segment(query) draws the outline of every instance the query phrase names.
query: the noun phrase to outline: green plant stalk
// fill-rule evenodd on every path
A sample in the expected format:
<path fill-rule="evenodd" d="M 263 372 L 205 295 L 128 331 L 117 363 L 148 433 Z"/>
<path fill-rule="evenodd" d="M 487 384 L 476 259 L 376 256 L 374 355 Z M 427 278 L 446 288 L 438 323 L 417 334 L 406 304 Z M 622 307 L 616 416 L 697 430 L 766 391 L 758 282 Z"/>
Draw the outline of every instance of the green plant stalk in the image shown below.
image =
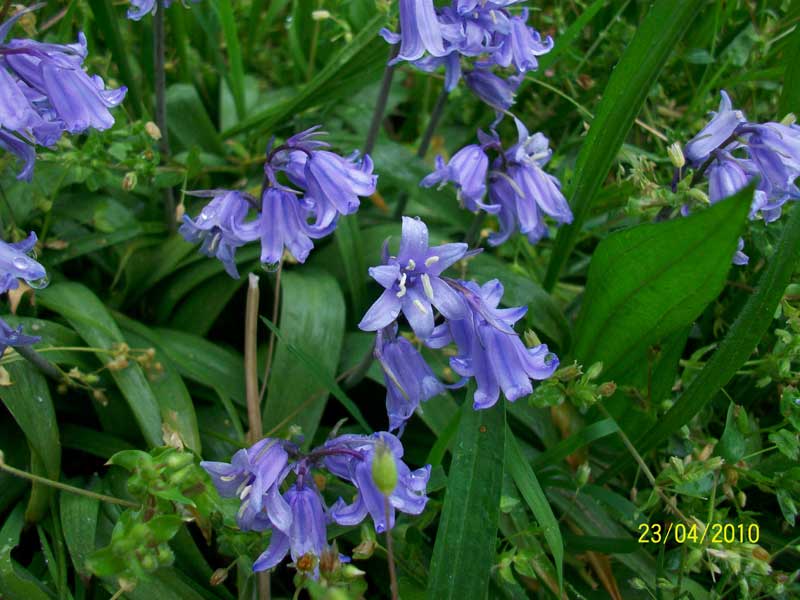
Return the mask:
<path fill-rule="evenodd" d="M 390 522 L 390 504 L 388 496 L 384 496 L 384 511 L 387 525 L 386 534 L 386 544 L 387 558 L 390 580 L 390 587 L 392 600 L 398 600 L 399 596 L 398 584 L 396 570 L 393 545 L 392 528 L 388 526 Z"/>
<path fill-rule="evenodd" d="M 635 446 L 643 454 L 655 448 L 671 434 L 687 423 L 709 402 L 722 387 L 728 383 L 742 364 L 747 360 L 772 322 L 775 311 L 797 265 L 797 258 L 800 254 L 800 210 L 793 207 L 771 261 L 761 276 L 755 291 L 748 299 L 727 335 L 711 358 L 669 411 L 648 431 L 637 439 Z M 630 461 L 621 461 L 604 474 L 602 480 L 606 480 L 628 465 Z"/>
<path fill-rule="evenodd" d="M 367 137 L 363 149 L 363 154 L 368 154 L 372 152 L 383 120 L 396 66 L 393 64 L 389 64 L 397 55 L 399 48 L 398 44 L 391 47 L 391 48 L 381 83 Z"/>
<path fill-rule="evenodd" d="M 140 505 L 130 501 L 94 492 L 59 482 L 43 477 L 12 467 L 4 462 L 2 453 L 0 450 L 0 470 L 4 471 L 11 475 L 70 493 L 84 496 L 107 503 L 138 509 Z"/>
<path fill-rule="evenodd" d="M 264 371 L 262 377 L 262 384 L 259 395 L 259 403 L 263 401 L 267 389 L 269 377 L 274 356 L 276 341 L 275 331 L 271 331 L 268 347 L 267 356 L 265 360 Z M 281 293 L 281 276 L 283 263 L 280 261 L 276 273 L 273 301 L 272 323 L 277 323 L 279 314 Z"/>
<path fill-rule="evenodd" d="M 38 353 L 32 348 L 28 346 L 13 347 L 17 353 L 32 364 L 46 376 L 52 380 L 60 383 L 65 380 L 65 376 L 58 367 Z"/>
<path fill-rule="evenodd" d="M 577 160 L 574 178 L 570 184 L 567 193 L 574 216 L 573 223 L 559 229 L 544 282 L 544 287 L 548 292 L 553 289 L 566 262 L 579 237 L 583 225 L 590 213 L 591 206 L 644 102 L 651 87 L 676 45 L 686 31 L 702 5 L 694 0 L 658 0 L 650 10 L 613 71 Z"/>

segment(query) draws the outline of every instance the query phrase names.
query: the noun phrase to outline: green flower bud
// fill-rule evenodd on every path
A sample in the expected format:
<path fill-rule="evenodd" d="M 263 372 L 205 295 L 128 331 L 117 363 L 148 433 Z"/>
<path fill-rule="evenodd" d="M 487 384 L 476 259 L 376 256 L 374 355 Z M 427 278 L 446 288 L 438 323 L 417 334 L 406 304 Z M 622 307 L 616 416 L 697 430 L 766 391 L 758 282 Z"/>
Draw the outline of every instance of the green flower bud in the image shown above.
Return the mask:
<path fill-rule="evenodd" d="M 685 164 L 685 159 L 680 143 L 676 142 L 667 147 L 667 153 L 671 162 L 675 168 L 682 168 Z"/>
<path fill-rule="evenodd" d="M 396 488 L 398 481 L 397 465 L 394 456 L 389 448 L 382 444 L 378 444 L 372 460 L 372 476 L 378 490 L 385 496 L 390 496 Z"/>

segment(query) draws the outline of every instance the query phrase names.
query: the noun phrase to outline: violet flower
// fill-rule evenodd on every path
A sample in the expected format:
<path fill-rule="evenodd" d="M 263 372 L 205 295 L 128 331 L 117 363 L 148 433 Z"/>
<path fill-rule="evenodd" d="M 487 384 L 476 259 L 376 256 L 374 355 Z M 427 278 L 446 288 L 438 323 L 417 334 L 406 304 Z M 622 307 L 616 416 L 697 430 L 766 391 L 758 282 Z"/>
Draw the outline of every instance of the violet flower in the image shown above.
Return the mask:
<path fill-rule="evenodd" d="M 722 98 L 717 112 L 713 114 L 711 121 L 691 140 L 687 143 L 684 149 L 684 155 L 691 166 L 697 167 L 704 163 L 709 157 L 713 151 L 719 148 L 732 137 L 737 128 L 747 121 L 742 111 L 733 109 L 729 95 L 723 90 L 721 94 Z"/>
<path fill-rule="evenodd" d="M 476 68 L 464 75 L 466 84 L 481 100 L 501 113 L 507 110 L 513 105 L 515 93 L 523 79 L 513 76 L 504 79 L 486 68 Z"/>
<path fill-rule="evenodd" d="M 554 46 L 553 37 L 547 36 L 543 41 L 540 33 L 527 25 L 529 11 L 526 7 L 520 15 L 509 19 L 509 34 L 500 36 L 500 42 L 497 49 L 492 53 L 492 58 L 495 64 L 506 68 L 513 64 L 517 71 L 521 73 L 536 70 L 538 66 L 537 57 L 546 54 L 552 50 Z"/>
<path fill-rule="evenodd" d="M 434 330 L 433 306 L 448 319 L 461 318 L 465 309 L 460 296 L 440 278 L 441 272 L 467 255 L 467 245 L 463 243 L 453 243 L 432 247 L 428 247 L 428 230 L 422 220 L 403 217 L 401 242 L 397 257 L 384 256 L 384 265 L 369 268 L 370 276 L 386 289 L 367 312 L 358 327 L 365 331 L 377 331 L 393 323 L 402 311 L 417 336 L 425 340 Z"/>
<path fill-rule="evenodd" d="M 400 60 L 413 61 L 420 58 L 427 52 L 434 56 L 443 56 L 446 52 L 444 46 L 444 42 L 434 7 L 433 0 L 399 0 L 400 26 L 400 34 L 395 34 L 383 28 L 380 33 L 386 41 L 392 44 L 400 43 L 400 48 L 395 62 Z"/>
<path fill-rule="evenodd" d="M 464 147 L 454 154 L 446 165 L 440 155 L 436 157 L 436 170 L 421 181 L 420 185 L 424 187 L 430 187 L 438 183 L 440 187 L 449 182 L 453 183 L 458 191 L 458 197 L 469 211 L 477 211 L 479 207 L 490 212 L 496 212 L 493 207 L 483 204 L 481 201 L 486 193 L 486 182 L 489 160 L 485 152 L 481 146 L 475 144 Z"/>
<path fill-rule="evenodd" d="M 492 280 L 480 287 L 474 283 L 461 281 L 455 282 L 463 293 L 468 309 L 467 318 L 460 320 L 449 320 L 438 327 L 427 343 L 434 348 L 444 347 L 452 341 L 458 347 L 458 355 L 450 359 L 450 365 L 459 375 L 475 378 L 477 387 L 473 399 L 475 409 L 489 408 L 497 402 L 501 390 L 509 402 L 531 394 L 533 389 L 531 380 L 543 380 L 549 378 L 559 365 L 558 358 L 543 344 L 527 349 L 512 327 L 527 311 L 527 307 L 497 309 L 503 293 L 503 285 L 497 280 Z"/>
<path fill-rule="evenodd" d="M 390 431 L 402 429 L 405 423 L 419 408 L 421 403 L 437 395 L 444 393 L 446 388 L 438 379 L 417 349 L 406 338 L 397 335 L 396 326 L 377 331 L 375 354 L 384 374 L 384 380 L 387 391 L 386 404 Z"/>
<path fill-rule="evenodd" d="M 356 525 L 370 515 L 378 532 L 393 526 L 396 510 L 414 515 L 420 514 L 427 503 L 425 492 L 430 473 L 430 466 L 412 472 L 402 460 L 403 450 L 400 440 L 385 431 L 369 436 L 345 435 L 332 439 L 308 453 L 302 453 L 296 445 L 284 440 L 265 438 L 249 448 L 238 451 L 230 463 L 201 462 L 222 497 L 241 499 L 236 521 L 242 530 L 271 531 L 270 544 L 254 563 L 254 572 L 275 568 L 289 553 L 298 570 L 317 578 L 319 558 L 328 548 L 327 524 L 333 520 L 339 523 Z M 395 459 L 398 472 L 398 485 L 389 497 L 390 513 L 387 522 L 383 496 L 379 493 L 373 480 L 371 463 L 378 443 L 390 449 Z M 352 505 L 347 506 L 341 498 L 328 510 L 312 473 L 312 469 L 325 469 L 332 475 L 354 485 L 357 493 Z"/>
<path fill-rule="evenodd" d="M 83 64 L 88 54 L 85 35 L 80 33 L 76 44 L 61 44 L 43 43 L 27 39 L 5 40 L 14 23 L 24 14 L 38 7 L 34 6 L 20 11 L 0 26 L 0 147 L 18 156 L 23 161 L 23 168 L 17 178 L 30 181 L 35 155 L 32 146 L 36 144 L 51 146 L 65 133 L 82 133 L 89 129 L 106 130 L 115 123 L 109 109 L 118 106 L 125 98 L 126 88 L 107 89 L 100 76 L 91 76 L 83 70 Z"/>
<path fill-rule="evenodd" d="M 42 338 L 38 336 L 24 335 L 22 324 L 15 328 L 9 325 L 2 319 L 0 319 L 0 357 L 2 357 L 8 347 L 13 347 L 28 346 L 39 342 Z"/>
<path fill-rule="evenodd" d="M 14 243 L 8 243 L 0 240 L 0 294 L 19 287 L 19 279 L 23 280 L 30 286 L 38 289 L 47 285 L 47 276 L 44 267 L 31 256 L 37 241 L 37 236 L 32 231 L 27 239 Z"/>

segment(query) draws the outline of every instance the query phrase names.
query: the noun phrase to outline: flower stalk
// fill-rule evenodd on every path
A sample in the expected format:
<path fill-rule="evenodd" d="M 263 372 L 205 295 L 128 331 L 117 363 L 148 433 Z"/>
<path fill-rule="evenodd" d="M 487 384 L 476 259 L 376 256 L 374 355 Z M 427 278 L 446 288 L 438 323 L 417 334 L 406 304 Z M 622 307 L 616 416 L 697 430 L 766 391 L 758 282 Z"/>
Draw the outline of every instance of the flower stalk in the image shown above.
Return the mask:
<path fill-rule="evenodd" d="M 251 273 L 248 278 L 248 288 L 246 304 L 245 327 L 245 354 L 244 358 L 247 408 L 249 428 L 247 436 L 248 443 L 253 444 L 261 438 L 263 431 L 261 412 L 261 405 L 258 386 L 257 363 L 257 337 L 259 297 L 259 277 Z"/>
<path fill-rule="evenodd" d="M 170 155 L 166 103 L 165 45 L 165 34 L 164 11 L 162 5 L 161 10 L 157 10 L 153 16 L 154 56 L 154 75 L 156 103 L 155 109 L 156 123 L 160 131 L 159 150 L 162 162 L 166 162 Z M 174 194 L 172 188 L 164 188 L 163 195 L 165 220 L 170 231 L 176 231 L 176 218 Z"/>
<path fill-rule="evenodd" d="M 385 68 L 374 110 L 370 126 L 363 150 L 363 154 L 371 154 L 374 148 L 381 125 L 383 120 L 396 66 L 392 62 L 397 55 L 398 47 L 393 45 L 390 51 L 389 60 Z"/>

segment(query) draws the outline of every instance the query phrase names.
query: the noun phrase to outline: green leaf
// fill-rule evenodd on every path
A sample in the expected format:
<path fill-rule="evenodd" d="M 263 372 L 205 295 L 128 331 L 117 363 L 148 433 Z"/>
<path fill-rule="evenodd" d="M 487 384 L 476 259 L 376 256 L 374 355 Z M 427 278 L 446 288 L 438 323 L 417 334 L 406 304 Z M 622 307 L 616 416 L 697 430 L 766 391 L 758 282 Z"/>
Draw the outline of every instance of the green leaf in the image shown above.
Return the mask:
<path fill-rule="evenodd" d="M 13 385 L 6 387 L 0 387 L 0 397 L 26 437 L 31 450 L 31 470 L 36 474 L 54 480 L 59 480 L 61 457 L 61 451 L 56 415 L 47 382 L 44 377 L 37 369 L 26 362 L 5 365 Z M 49 502 L 53 489 L 34 482 L 25 520 L 36 522 L 45 515 L 49 507 Z"/>
<path fill-rule="evenodd" d="M 25 523 L 23 505 L 19 504 L 6 518 L 0 531 L 0 597 L 9 599 L 40 600 L 51 600 L 51 595 L 41 583 L 25 570 L 20 567 L 11 557 L 12 550 L 19 545 L 21 532 Z"/>
<path fill-rule="evenodd" d="M 532 468 L 523 454 L 516 439 L 510 429 L 506 431 L 506 449 L 505 464 L 523 498 L 526 502 L 542 528 L 543 534 L 554 557 L 559 584 L 559 588 L 563 590 L 563 563 L 564 553 L 563 542 L 559 526 L 557 521 Z"/>
<path fill-rule="evenodd" d="M 61 441 L 62 447 L 80 451 L 106 460 L 116 453 L 125 450 L 133 449 L 132 445 L 116 436 L 89 428 L 66 423 L 61 428 Z"/>
<path fill-rule="evenodd" d="M 66 282 L 54 284 L 47 288 L 37 292 L 37 300 L 48 309 L 61 314 L 92 348 L 111 349 L 114 345 L 125 341 L 117 325 L 101 301 L 86 287 L 78 283 Z M 130 365 L 124 369 L 111 371 L 111 375 L 125 398 L 149 446 L 159 446 L 162 442 L 161 419 L 159 405 L 139 365 L 132 361 Z M 98 359 L 104 363 L 108 360 L 108 354 L 97 352 Z"/>
<path fill-rule="evenodd" d="M 334 236 L 335 243 L 346 278 L 352 306 L 353 314 L 362 315 L 366 309 L 366 288 L 367 282 L 366 275 L 368 270 L 364 254 L 363 242 L 357 214 L 352 214 L 341 218 Z"/>
<path fill-rule="evenodd" d="M 179 83 L 171 85 L 167 90 L 166 99 L 169 128 L 169 133 L 186 149 L 197 148 L 205 152 L 224 156 L 225 152 L 218 133 L 211 120 L 196 89 L 192 85 Z"/>
<path fill-rule="evenodd" d="M 162 364 L 163 370 L 150 380 L 150 386 L 159 404 L 164 424 L 177 433 L 186 446 L 198 454 L 201 454 L 201 445 L 196 416 L 191 396 L 177 369 L 160 345 L 160 336 L 145 326 L 130 319 L 119 322 L 125 331 L 125 337 L 131 347 L 142 349 L 152 347 L 156 350 L 155 360 Z"/>
<path fill-rule="evenodd" d="M 490 576 L 490 567 L 494 562 L 503 474 L 505 435 L 506 437 L 505 404 L 502 400 L 487 410 L 473 410 L 471 400 L 475 389 L 471 386 L 465 401 L 456 444 L 453 450 L 453 460 L 448 476 L 448 484 L 433 553 L 427 597 L 440 599 L 485 600 Z"/>
<path fill-rule="evenodd" d="M 350 68 L 357 65 L 362 68 L 353 69 L 359 88 L 370 84 L 363 67 L 368 66 L 373 62 L 371 54 L 364 51 L 370 45 L 379 50 L 377 56 L 384 61 L 386 56 L 385 43 L 376 37 L 379 31 L 386 23 L 386 14 L 378 13 L 354 36 L 352 40 L 333 57 L 327 63 L 299 92 L 279 105 L 262 110 L 223 133 L 224 138 L 228 138 L 243 132 L 255 129 L 260 132 L 269 131 L 288 117 L 297 114 L 312 104 L 320 101 L 320 96 L 330 100 L 346 90 L 348 81 L 342 74 Z M 370 60 L 364 66 L 365 58 Z"/>
<path fill-rule="evenodd" d="M 657 0 L 637 29 L 636 33 L 612 72 L 588 133 L 582 144 L 575 168 L 575 178 L 567 184 L 567 193 L 574 216 L 573 223 L 559 230 L 544 282 L 545 289 L 549 290 L 553 288 L 587 218 L 598 190 L 607 177 L 612 165 L 652 86 L 675 47 L 703 5 L 695 0 Z"/>
<path fill-rule="evenodd" d="M 795 28 L 790 40 L 789 45 L 785 52 L 784 62 L 785 66 L 785 72 L 783 78 L 783 87 L 779 105 L 780 107 L 779 119 L 791 112 L 800 113 L 800 28 Z"/>
<path fill-rule="evenodd" d="M 175 365 L 182 376 L 214 389 L 219 389 L 241 405 L 245 405 L 244 369 L 242 356 L 234 351 L 219 346 L 198 336 L 171 329 L 157 328 L 152 330 L 158 335 L 158 345 Z"/>
<path fill-rule="evenodd" d="M 233 279 L 226 273 L 219 273 L 191 290 L 185 299 L 174 312 L 169 323 L 170 327 L 193 333 L 200 336 L 205 336 L 239 289 L 245 284 L 246 278 Z M 257 263 L 244 270 L 249 271 L 256 267 Z"/>
<path fill-rule="evenodd" d="M 612 234 L 600 243 L 592 257 L 581 313 L 576 324 L 573 357 L 586 366 L 600 361 L 604 364 L 603 378 L 619 379 L 642 363 L 647 363 L 650 347 L 671 334 L 692 323 L 723 288 L 740 233 L 744 226 L 753 191 L 749 186 L 734 197 L 689 217 L 662 223 L 641 225 Z"/>
<path fill-rule="evenodd" d="M 231 0 L 216 0 L 214 6 L 220 19 L 225 39 L 229 62 L 229 71 L 226 75 L 229 80 L 239 120 L 244 118 L 246 109 L 245 96 L 244 68 L 236 21 Z"/>
<path fill-rule="evenodd" d="M 549 465 L 556 464 L 579 449 L 598 439 L 608 436 L 618 431 L 618 427 L 614 419 L 609 418 L 594 423 L 585 427 L 574 433 L 551 448 L 536 457 L 532 465 L 534 469 L 544 468 Z"/>
<path fill-rule="evenodd" d="M 638 438 L 635 444 L 641 455 L 656 447 L 695 416 L 733 376 L 740 367 L 748 358 L 771 323 L 777 307 L 797 265 L 797 257 L 800 253 L 800 211 L 794 207 L 784 227 L 781 237 L 760 278 L 755 291 L 748 299 L 724 340 L 704 367 L 667 413 L 653 427 Z M 604 479 L 631 463 L 628 458 L 618 462 L 615 467 L 603 475 Z"/>
<path fill-rule="evenodd" d="M 800 456 L 800 445 L 798 442 L 797 435 L 792 433 L 785 429 L 781 429 L 777 431 L 769 434 L 768 438 L 772 443 L 776 445 L 779 451 L 793 461 L 797 461 Z"/>
<path fill-rule="evenodd" d="M 71 558 L 77 572 L 87 578 L 90 574 L 86 567 L 86 561 L 89 555 L 94 551 L 99 509 L 99 500 L 81 495 L 63 492 L 59 494 L 60 506 L 60 515 L 64 539 Z"/>

